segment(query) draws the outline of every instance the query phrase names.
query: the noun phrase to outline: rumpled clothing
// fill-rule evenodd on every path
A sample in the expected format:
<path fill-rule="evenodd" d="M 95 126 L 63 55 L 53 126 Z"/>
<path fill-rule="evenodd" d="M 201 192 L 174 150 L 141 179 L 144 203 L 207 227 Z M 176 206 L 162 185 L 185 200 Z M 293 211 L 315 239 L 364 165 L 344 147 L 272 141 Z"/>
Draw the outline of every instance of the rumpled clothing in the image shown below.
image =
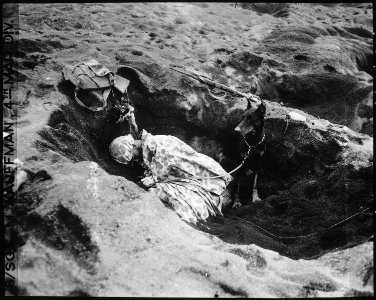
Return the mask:
<path fill-rule="evenodd" d="M 143 164 L 156 184 L 152 189 L 160 198 L 174 209 L 182 219 L 188 222 L 195 223 L 199 220 L 205 221 L 211 215 L 221 214 L 221 198 L 225 191 L 227 186 L 233 178 L 213 159 L 203 154 L 197 152 L 191 147 L 174 136 L 160 135 L 153 135 L 143 130 L 141 138 L 142 142 Z M 213 176 L 221 176 L 217 178 L 203 179 L 193 177 L 211 177 Z"/>

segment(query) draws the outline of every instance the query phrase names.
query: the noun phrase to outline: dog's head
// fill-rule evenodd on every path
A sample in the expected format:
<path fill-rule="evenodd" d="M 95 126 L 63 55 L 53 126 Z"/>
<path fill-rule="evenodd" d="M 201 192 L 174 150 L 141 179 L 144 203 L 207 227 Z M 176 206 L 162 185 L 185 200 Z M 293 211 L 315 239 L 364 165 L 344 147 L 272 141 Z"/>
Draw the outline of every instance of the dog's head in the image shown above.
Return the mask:
<path fill-rule="evenodd" d="M 262 100 L 261 104 L 257 105 L 252 105 L 250 101 L 249 100 L 248 105 L 248 106 L 245 112 L 243 113 L 241 122 L 239 124 L 235 129 L 235 131 L 240 132 L 243 137 L 244 135 L 249 134 L 254 135 L 257 131 L 259 129 L 263 126 L 266 109 L 265 103 Z"/>

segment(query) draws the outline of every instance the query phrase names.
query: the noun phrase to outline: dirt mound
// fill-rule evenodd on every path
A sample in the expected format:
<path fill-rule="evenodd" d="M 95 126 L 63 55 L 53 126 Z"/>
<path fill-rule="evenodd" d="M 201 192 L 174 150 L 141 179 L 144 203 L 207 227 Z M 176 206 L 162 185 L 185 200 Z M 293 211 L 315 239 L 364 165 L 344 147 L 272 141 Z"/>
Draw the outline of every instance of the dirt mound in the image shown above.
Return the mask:
<path fill-rule="evenodd" d="M 356 133 L 344 126 L 335 125 L 298 111 L 309 118 L 307 123 L 293 122 L 287 125 L 285 115 L 292 110 L 267 100 L 266 133 L 267 150 L 264 156 L 263 168 L 260 174 L 259 192 L 264 202 L 245 207 L 237 213 L 244 221 L 227 221 L 223 224 L 214 224 L 211 233 L 216 234 L 227 242 L 248 244 L 252 241 L 260 246 L 271 249 L 294 258 L 311 257 L 339 247 L 346 247 L 367 240 L 372 233 L 372 214 L 370 210 L 338 229 L 323 232 L 310 239 L 298 239 L 288 240 L 272 238 L 267 234 L 256 231 L 254 226 L 246 226 L 248 220 L 278 236 L 297 236 L 310 234 L 328 227 L 362 209 L 372 205 L 372 138 Z M 129 94 L 136 109 L 136 116 L 139 126 L 155 134 L 171 134 L 177 136 L 199 151 L 215 158 L 220 148 L 225 150 L 226 155 L 234 161 L 238 160 L 236 145 L 237 138 L 233 131 L 244 109 L 245 103 L 237 104 L 234 96 L 228 95 L 221 101 L 211 99 L 206 87 L 199 85 L 187 85 L 185 79 L 177 73 L 151 60 L 133 58 L 127 61 L 124 57 L 119 60 L 128 66 L 118 68 L 118 74 L 130 80 Z M 64 105 L 52 112 L 46 127 L 39 132 L 41 138 L 36 143 L 39 151 L 44 152 L 52 150 L 76 162 L 84 160 L 94 161 L 110 174 L 120 175 L 134 181 L 143 172 L 116 164 L 108 155 L 108 146 L 115 137 L 129 133 L 126 126 L 116 123 L 117 117 L 110 109 L 100 113 L 95 113 L 79 108 L 72 96 L 73 87 L 68 83 L 61 82 L 58 86 L 69 105 Z M 248 204 L 250 192 L 246 177 L 242 182 L 241 193 L 243 203 Z M 240 236 L 235 234 L 234 226 L 243 226 Z M 335 234 L 338 238 L 332 239 L 331 234 Z M 181 103 L 191 103 L 191 107 Z"/>
<path fill-rule="evenodd" d="M 287 3 L 246 3 L 242 2 L 239 6 L 245 9 L 249 9 L 261 14 L 270 14 L 276 17 L 287 17 L 289 14 L 289 4 Z"/>
<path fill-rule="evenodd" d="M 290 15 L 289 22 L 275 26 L 257 47 L 253 48 L 253 52 L 234 53 L 230 59 L 222 63 L 222 67 L 227 64 L 236 70 L 241 71 L 242 81 L 253 80 L 257 92 L 265 98 L 275 101 L 282 101 L 290 106 L 302 109 L 311 114 L 371 135 L 369 127 L 373 122 L 371 117 L 367 118 L 359 114 L 359 106 L 365 105 L 372 110 L 372 105 L 370 101 L 373 80 L 372 75 L 373 58 L 371 38 L 372 27 L 359 22 L 347 23 L 340 18 L 341 13 L 355 16 L 364 13 L 365 6 L 340 8 L 339 4 L 334 4 L 339 16 L 326 21 L 329 11 L 327 7 L 292 4 L 257 3 L 253 4 L 243 3 L 247 8 L 264 13 L 271 13 L 285 6 L 289 6 Z M 239 54 L 248 59 L 239 61 Z M 304 15 L 304 20 L 297 20 Z M 254 65 L 255 58 L 259 65 Z M 306 19 L 312 21 L 307 24 Z M 232 60 L 238 61 L 235 65 Z M 370 74 L 364 76 L 363 72 Z M 345 21 L 350 21 L 351 17 Z"/>
<path fill-rule="evenodd" d="M 316 260 L 292 260 L 254 245 L 237 245 L 223 242 L 212 235 L 206 234 L 182 222 L 173 211 L 164 207 L 159 199 L 122 177 L 110 175 L 94 162 L 68 163 L 62 157 L 46 167 L 44 173 L 50 175 L 44 180 L 35 180 L 24 185 L 21 195 L 21 203 L 27 195 L 38 195 L 39 199 L 32 205 L 28 204 L 29 210 L 22 213 L 23 242 L 19 254 L 19 295 L 118 296 L 218 296 L 263 297 L 280 296 L 302 297 L 314 294 L 319 296 L 342 295 L 346 293 L 371 294 L 370 271 L 372 267 L 371 242 L 345 251 L 335 252 Z M 342 278 L 353 275 L 354 280 L 349 282 Z M 344 261 L 338 263 L 338 256 Z M 38 162 L 40 167 L 45 164 Z M 34 167 L 38 165 L 35 160 Z"/>

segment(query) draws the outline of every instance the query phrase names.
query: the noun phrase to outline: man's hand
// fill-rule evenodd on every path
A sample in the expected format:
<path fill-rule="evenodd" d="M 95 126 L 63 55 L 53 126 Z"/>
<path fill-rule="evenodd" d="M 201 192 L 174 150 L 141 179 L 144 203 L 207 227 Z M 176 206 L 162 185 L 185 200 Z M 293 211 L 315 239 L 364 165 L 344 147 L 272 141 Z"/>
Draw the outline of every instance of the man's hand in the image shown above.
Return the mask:
<path fill-rule="evenodd" d="M 150 187 L 155 183 L 153 178 L 150 176 L 148 177 L 144 177 L 146 178 L 141 179 L 141 183 L 146 187 Z"/>
<path fill-rule="evenodd" d="M 146 177 L 150 177 L 152 174 L 151 170 L 145 169 L 144 172 L 144 176 Z"/>

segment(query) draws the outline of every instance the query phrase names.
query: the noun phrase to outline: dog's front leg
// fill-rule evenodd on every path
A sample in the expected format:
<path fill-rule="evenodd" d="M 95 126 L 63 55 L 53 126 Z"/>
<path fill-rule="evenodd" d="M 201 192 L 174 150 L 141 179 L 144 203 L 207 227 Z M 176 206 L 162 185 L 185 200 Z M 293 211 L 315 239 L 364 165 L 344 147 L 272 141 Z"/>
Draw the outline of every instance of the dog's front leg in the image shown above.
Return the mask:
<path fill-rule="evenodd" d="M 258 202 L 262 201 L 258 194 L 257 187 L 257 182 L 258 172 L 255 172 L 254 177 L 253 185 L 252 198 L 252 202 Z"/>
<path fill-rule="evenodd" d="M 234 202 L 232 208 L 238 209 L 238 208 L 242 207 L 242 205 L 239 199 L 239 195 L 240 181 L 238 177 L 237 184 L 237 193 L 236 191 Z"/>

